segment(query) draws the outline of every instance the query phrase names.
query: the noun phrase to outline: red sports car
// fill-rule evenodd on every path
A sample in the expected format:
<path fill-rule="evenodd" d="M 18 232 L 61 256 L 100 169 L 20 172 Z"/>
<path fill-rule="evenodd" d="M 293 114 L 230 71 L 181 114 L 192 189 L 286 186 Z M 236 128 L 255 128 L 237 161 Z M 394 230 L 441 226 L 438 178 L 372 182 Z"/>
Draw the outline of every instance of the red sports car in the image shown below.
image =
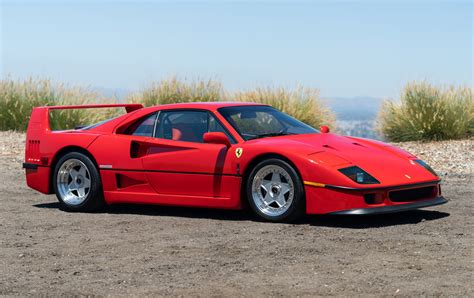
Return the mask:
<path fill-rule="evenodd" d="M 442 204 L 447 202 L 441 195 L 440 180 L 436 173 L 424 162 L 408 152 L 381 142 L 332 134 L 326 126 L 317 130 L 267 105 L 248 103 L 230 103 L 214 102 L 173 104 L 146 108 L 138 104 L 43 107 L 34 108 L 28 125 L 24 168 L 28 186 L 46 194 L 55 193 L 63 209 L 70 211 L 96 211 L 107 204 L 124 203 L 155 204 L 215 208 L 238 209 L 248 204 L 256 215 L 268 221 L 292 221 L 304 214 L 374 214 L 395 212 Z M 51 131 L 49 123 L 49 111 L 55 109 L 98 108 L 103 107 L 125 107 L 127 114 L 92 125 L 64 131 Z"/>

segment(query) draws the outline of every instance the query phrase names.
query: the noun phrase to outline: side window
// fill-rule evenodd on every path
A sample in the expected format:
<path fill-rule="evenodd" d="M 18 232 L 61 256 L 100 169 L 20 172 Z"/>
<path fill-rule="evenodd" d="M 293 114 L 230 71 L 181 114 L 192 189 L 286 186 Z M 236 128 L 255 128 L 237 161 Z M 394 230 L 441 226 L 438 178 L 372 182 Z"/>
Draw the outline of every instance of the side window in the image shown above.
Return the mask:
<path fill-rule="evenodd" d="M 155 120 L 158 113 L 154 113 L 133 125 L 127 130 L 127 134 L 137 136 L 153 137 L 153 133 L 155 124 Z"/>
<path fill-rule="evenodd" d="M 162 111 L 160 114 L 159 125 L 157 131 L 156 137 L 161 138 L 179 141 L 196 142 L 202 142 L 203 135 L 207 129 L 207 112 L 201 111 Z"/>
<path fill-rule="evenodd" d="M 222 126 L 211 114 L 206 111 L 162 111 L 159 116 L 156 137 L 161 138 L 178 141 L 194 142 L 203 143 L 203 135 L 207 132 L 224 132 L 233 142 L 233 140 Z"/>

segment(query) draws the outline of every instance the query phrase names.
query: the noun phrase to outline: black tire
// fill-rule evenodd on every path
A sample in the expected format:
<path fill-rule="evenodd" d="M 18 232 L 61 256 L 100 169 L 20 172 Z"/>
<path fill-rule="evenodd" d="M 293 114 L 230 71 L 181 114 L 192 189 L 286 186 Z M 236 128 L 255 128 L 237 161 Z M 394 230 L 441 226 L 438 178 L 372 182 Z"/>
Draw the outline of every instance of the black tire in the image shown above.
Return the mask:
<path fill-rule="evenodd" d="M 303 216 L 305 212 L 305 196 L 303 184 L 298 174 L 292 165 L 281 159 L 276 158 L 272 158 L 260 162 L 254 167 L 248 176 L 245 184 L 248 203 L 254 213 L 261 219 L 272 222 L 292 222 L 297 220 Z M 292 202 L 285 212 L 279 215 L 269 215 L 264 213 L 258 208 L 254 199 L 252 189 L 255 176 L 261 169 L 270 165 L 277 166 L 285 170 L 290 177 L 293 183 L 293 189 L 294 193 Z"/>
<path fill-rule="evenodd" d="M 56 164 L 54 168 L 53 181 L 52 180 L 54 191 L 60 204 L 60 208 L 63 210 L 73 212 L 95 212 L 101 210 L 105 205 L 103 194 L 101 179 L 98 171 L 95 165 L 87 155 L 77 152 L 70 152 L 61 157 Z M 59 171 L 62 165 L 68 162 L 76 161 L 79 160 L 86 168 L 88 172 L 87 175 L 90 182 L 90 187 L 85 189 L 87 192 L 84 199 L 81 200 L 82 202 L 78 204 L 71 204 L 65 201 L 65 199 L 61 196 L 60 187 L 58 180 Z"/>

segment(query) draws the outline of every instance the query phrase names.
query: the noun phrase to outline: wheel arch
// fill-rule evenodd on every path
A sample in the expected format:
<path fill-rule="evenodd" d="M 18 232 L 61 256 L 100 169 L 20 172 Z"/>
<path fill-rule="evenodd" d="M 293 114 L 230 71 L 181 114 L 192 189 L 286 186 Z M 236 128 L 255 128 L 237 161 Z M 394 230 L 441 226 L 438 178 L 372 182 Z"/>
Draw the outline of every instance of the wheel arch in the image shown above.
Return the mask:
<path fill-rule="evenodd" d="M 242 187 L 241 192 L 246 195 L 251 196 L 247 191 L 249 177 L 254 169 L 260 162 L 271 159 L 277 159 L 286 163 L 294 170 L 300 182 L 300 187 L 298 187 L 301 197 L 297 200 L 295 204 L 285 211 L 286 215 L 282 218 L 283 214 L 278 215 L 274 218 L 272 218 L 268 215 L 260 214 L 263 212 L 257 210 L 258 208 L 250 197 L 245 200 L 242 195 L 242 204 L 252 210 L 258 216 L 267 220 L 281 222 L 291 222 L 300 218 L 307 212 L 306 193 L 304 185 L 304 181 L 300 170 L 297 166 L 295 161 L 284 155 L 276 153 L 264 153 L 253 158 L 244 169 Z"/>
<path fill-rule="evenodd" d="M 54 171 L 57 163 L 61 158 L 63 156 L 67 154 L 67 153 L 76 152 L 81 153 L 89 157 L 96 167 L 99 172 L 99 168 L 97 163 L 93 155 L 86 149 L 82 147 L 73 145 L 71 146 L 67 146 L 62 148 L 56 152 L 53 158 L 50 166 L 49 189 L 49 193 L 52 194 L 54 188 L 53 183 Z M 100 176 L 100 171 L 99 174 Z"/>

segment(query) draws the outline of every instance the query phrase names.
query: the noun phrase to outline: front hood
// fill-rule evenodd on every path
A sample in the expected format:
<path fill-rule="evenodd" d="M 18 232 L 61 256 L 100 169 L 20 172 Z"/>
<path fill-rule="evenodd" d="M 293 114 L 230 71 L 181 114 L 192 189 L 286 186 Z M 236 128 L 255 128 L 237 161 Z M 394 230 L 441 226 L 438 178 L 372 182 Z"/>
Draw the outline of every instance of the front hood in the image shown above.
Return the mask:
<path fill-rule="evenodd" d="M 376 185 L 358 184 L 346 177 L 344 181 L 349 185 L 356 187 L 365 187 L 384 186 L 417 183 L 439 179 L 421 166 L 413 161 L 417 157 L 403 150 L 385 143 L 377 141 L 343 136 L 327 133 L 328 134 L 300 135 L 271 138 L 273 139 L 287 139 L 292 147 L 297 143 L 301 144 L 302 152 L 306 152 L 311 162 L 326 167 L 332 168 L 335 170 L 350 166 L 358 166 L 376 178 L 382 184 Z M 310 147 L 312 151 L 308 153 Z"/>

